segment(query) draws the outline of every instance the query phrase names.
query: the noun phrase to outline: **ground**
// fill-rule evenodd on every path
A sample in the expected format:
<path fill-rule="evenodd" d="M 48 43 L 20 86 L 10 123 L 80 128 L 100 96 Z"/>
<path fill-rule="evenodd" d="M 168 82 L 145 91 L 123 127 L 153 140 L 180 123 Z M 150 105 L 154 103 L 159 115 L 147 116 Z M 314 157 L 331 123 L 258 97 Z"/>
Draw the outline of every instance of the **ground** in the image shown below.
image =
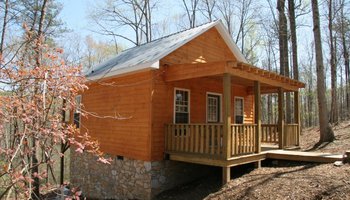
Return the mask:
<path fill-rule="evenodd" d="M 214 200 L 219 199 L 350 199 L 350 165 L 335 166 L 334 164 L 319 164 L 279 161 L 265 161 L 262 168 L 256 169 L 249 165 L 239 167 L 231 169 L 232 179 L 229 183 L 222 187 L 220 183 L 220 169 L 215 169 L 217 172 L 210 176 L 205 177 L 192 183 L 161 193 L 156 199 L 187 199 L 191 200 L 202 199 Z M 322 145 L 318 148 L 314 148 L 314 144 L 318 142 L 319 135 L 319 130 L 315 128 L 303 130 L 301 137 L 301 150 L 306 151 L 311 151 L 337 153 L 343 153 L 347 150 L 350 150 L 350 122 L 345 122 L 333 127 L 336 138 L 334 142 Z"/>

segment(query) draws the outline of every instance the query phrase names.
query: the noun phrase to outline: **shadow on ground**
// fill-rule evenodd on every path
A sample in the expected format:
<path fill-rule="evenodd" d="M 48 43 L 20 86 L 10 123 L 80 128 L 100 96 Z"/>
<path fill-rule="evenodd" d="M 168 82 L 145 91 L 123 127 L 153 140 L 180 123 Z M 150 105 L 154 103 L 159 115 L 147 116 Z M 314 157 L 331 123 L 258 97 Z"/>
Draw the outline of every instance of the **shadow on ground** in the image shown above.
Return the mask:
<path fill-rule="evenodd" d="M 222 188 L 222 167 L 212 167 L 211 173 L 206 176 L 189 183 L 181 185 L 170 190 L 165 191 L 161 193 L 154 198 L 157 200 L 173 200 L 177 199 L 186 200 L 201 200 L 206 197 L 210 194 L 220 191 Z M 231 168 L 231 179 L 235 179 L 254 170 L 254 164 L 246 164 L 248 165 L 243 165 Z"/>

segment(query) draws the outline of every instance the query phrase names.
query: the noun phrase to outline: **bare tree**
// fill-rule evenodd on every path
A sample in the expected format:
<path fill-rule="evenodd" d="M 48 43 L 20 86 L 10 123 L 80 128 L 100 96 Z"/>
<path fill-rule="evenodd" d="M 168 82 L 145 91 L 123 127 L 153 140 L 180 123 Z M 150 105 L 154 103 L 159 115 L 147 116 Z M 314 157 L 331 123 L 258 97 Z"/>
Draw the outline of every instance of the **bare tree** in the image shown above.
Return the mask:
<path fill-rule="evenodd" d="M 152 12 L 156 5 L 157 4 L 148 0 L 114 0 L 112 1 L 104 1 L 102 5 L 97 6 L 93 13 L 90 13 L 91 18 L 95 24 L 96 23 L 99 28 L 96 32 L 104 35 L 113 37 L 116 42 L 119 38 L 127 41 L 137 46 L 143 43 L 152 41 L 152 28 L 153 24 L 152 17 Z M 128 28 L 133 31 L 134 35 L 133 37 L 128 36 L 122 28 Z"/>
<path fill-rule="evenodd" d="M 337 29 L 339 33 L 340 37 L 340 41 L 342 48 L 342 54 L 344 62 L 345 76 L 346 90 L 345 88 L 346 93 L 346 97 L 347 117 L 349 117 L 350 109 L 350 68 L 349 47 L 347 44 L 347 33 L 350 33 L 350 21 L 349 17 L 346 17 L 345 10 L 345 0 L 340 0 L 340 8 L 338 20 L 338 27 Z"/>
<path fill-rule="evenodd" d="M 289 68 L 288 47 L 288 34 L 287 19 L 285 13 L 285 0 L 278 0 L 277 3 L 277 9 L 279 13 L 279 41 L 280 61 L 280 74 L 289 77 Z M 286 113 L 291 113 L 292 112 L 291 107 L 291 98 L 290 93 L 286 93 Z M 286 116 L 286 121 L 287 123 L 291 123 L 291 116 L 292 115 L 288 114 Z"/>
<path fill-rule="evenodd" d="M 199 9 L 204 16 L 210 22 L 212 22 L 214 19 L 214 17 L 216 6 L 217 1 L 215 0 L 201 0 L 199 4 Z"/>
<path fill-rule="evenodd" d="M 243 1 L 237 1 L 237 6 L 236 4 L 237 10 L 237 15 L 236 15 L 239 21 L 239 27 L 238 32 L 235 40 L 237 44 L 240 40 L 241 46 L 241 50 L 244 55 L 245 53 L 245 38 L 247 34 L 248 33 L 252 30 L 255 25 L 254 21 L 253 23 L 254 15 L 253 3 L 254 1 L 252 0 L 247 0 Z"/>
<path fill-rule="evenodd" d="M 320 143 L 333 141 L 335 139 L 333 130 L 328 122 L 328 117 L 327 106 L 325 92 L 326 88 L 324 78 L 325 80 L 324 70 L 323 55 L 321 35 L 320 24 L 320 18 L 318 4 L 318 0 L 312 0 L 313 27 L 315 46 L 316 60 L 317 82 L 317 89 L 318 103 L 319 115 L 320 137 Z"/>
<path fill-rule="evenodd" d="M 231 36 L 233 35 L 233 25 L 234 9 L 234 5 L 233 1 L 229 0 L 221 0 L 217 2 L 217 7 L 222 19 L 223 19 L 224 23 L 226 26 L 228 31 Z"/>
<path fill-rule="evenodd" d="M 199 8 L 198 8 L 200 0 L 182 0 L 182 3 L 185 9 L 187 18 L 189 23 L 189 27 L 192 28 L 194 28 L 196 26 L 197 14 L 199 10 Z"/>
<path fill-rule="evenodd" d="M 278 0 L 277 7 L 277 8 L 279 15 L 279 21 L 278 19 L 279 25 L 279 41 L 280 61 L 280 74 L 282 75 L 289 76 L 289 72 L 288 74 L 289 68 L 288 49 L 288 38 L 287 23 L 287 19 L 285 15 L 285 0 Z"/>
<path fill-rule="evenodd" d="M 239 47 L 244 56 L 254 65 L 257 61 L 257 55 L 256 57 L 255 52 L 256 47 L 260 44 L 260 36 L 254 33 L 258 32 L 259 27 L 257 17 L 257 13 L 255 12 L 256 6 L 256 1 L 250 0 L 241 1 L 239 0 L 218 0 L 217 3 L 217 7 L 220 18 L 222 18 L 229 32 Z"/>
<path fill-rule="evenodd" d="M 295 4 L 294 0 L 288 0 L 288 9 L 290 24 L 291 38 L 292 48 L 292 52 L 293 78 L 297 80 L 299 79 L 299 75 L 298 58 L 297 37 L 296 28 L 296 23 L 295 8 Z"/>
<path fill-rule="evenodd" d="M 334 20 L 335 16 L 334 5 L 335 5 L 333 0 L 329 0 L 327 1 L 328 7 L 328 26 L 329 36 L 330 56 L 331 76 L 331 104 L 330 123 L 334 123 L 338 122 L 338 107 L 337 88 L 337 70 L 336 57 L 335 40 L 333 28 Z"/>
<path fill-rule="evenodd" d="M 5 0 L 4 3 L 4 12 L 3 23 L 1 36 L 0 45 L 0 60 L 1 60 L 3 53 L 4 46 L 5 36 L 7 25 L 8 20 L 9 4 L 9 0 Z"/>

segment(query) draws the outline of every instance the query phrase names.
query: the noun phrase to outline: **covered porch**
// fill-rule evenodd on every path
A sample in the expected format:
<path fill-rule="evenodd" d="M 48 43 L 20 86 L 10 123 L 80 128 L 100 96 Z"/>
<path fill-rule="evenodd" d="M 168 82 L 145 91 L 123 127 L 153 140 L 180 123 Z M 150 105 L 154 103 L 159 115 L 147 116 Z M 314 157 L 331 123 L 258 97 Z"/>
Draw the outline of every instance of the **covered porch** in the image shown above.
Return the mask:
<path fill-rule="evenodd" d="M 274 145 L 280 149 L 299 146 L 300 126 L 299 95 L 298 89 L 304 87 L 304 84 L 295 80 L 247 64 L 233 61 L 211 63 L 171 65 L 165 67 L 165 82 L 171 82 L 204 77 L 211 77 L 222 81 L 222 90 L 223 94 L 222 105 L 222 120 L 218 123 L 169 123 L 165 125 L 165 152 L 169 157 L 172 160 L 223 167 L 223 182 L 229 181 L 230 177 L 230 167 L 237 165 L 255 162 L 257 166 L 260 166 L 260 161 L 266 158 L 264 151 L 263 144 Z M 231 110 L 232 104 L 232 90 L 236 90 L 233 85 L 242 85 L 248 88 L 248 93 L 254 96 L 254 110 L 252 123 L 245 123 L 239 124 L 233 123 L 233 118 Z M 278 93 L 278 124 L 261 124 L 261 94 L 266 94 L 269 93 Z M 294 102 L 293 123 L 285 124 L 284 101 L 284 92 L 294 92 Z"/>

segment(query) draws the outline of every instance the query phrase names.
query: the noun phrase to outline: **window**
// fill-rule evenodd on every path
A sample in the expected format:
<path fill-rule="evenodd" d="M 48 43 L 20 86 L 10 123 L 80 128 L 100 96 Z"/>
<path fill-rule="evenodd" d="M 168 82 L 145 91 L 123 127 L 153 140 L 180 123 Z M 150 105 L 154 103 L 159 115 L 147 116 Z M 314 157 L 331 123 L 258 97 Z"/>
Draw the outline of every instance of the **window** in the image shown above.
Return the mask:
<path fill-rule="evenodd" d="M 216 123 L 220 122 L 220 118 L 221 114 L 220 110 L 221 104 L 221 95 L 209 93 L 207 95 L 207 122 Z"/>
<path fill-rule="evenodd" d="M 77 95 L 79 96 L 76 96 L 75 101 L 76 105 L 73 116 L 74 124 L 75 124 L 77 128 L 80 128 L 81 115 L 81 95 Z"/>
<path fill-rule="evenodd" d="M 174 107 L 175 111 L 175 123 L 189 123 L 189 116 L 190 110 L 189 112 L 190 107 L 189 98 L 189 90 L 179 89 L 175 89 Z"/>
<path fill-rule="evenodd" d="M 243 124 L 244 120 L 244 99 L 241 97 L 235 97 L 234 102 L 234 114 L 235 124 Z"/>

